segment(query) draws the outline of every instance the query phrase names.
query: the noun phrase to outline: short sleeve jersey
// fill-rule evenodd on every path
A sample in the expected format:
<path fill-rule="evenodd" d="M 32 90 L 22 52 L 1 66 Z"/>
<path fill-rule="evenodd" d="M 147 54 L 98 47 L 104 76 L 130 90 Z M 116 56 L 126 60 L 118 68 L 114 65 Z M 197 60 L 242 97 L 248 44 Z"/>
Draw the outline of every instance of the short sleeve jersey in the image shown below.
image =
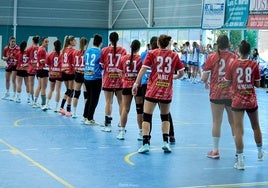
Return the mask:
<path fill-rule="evenodd" d="M 16 54 L 15 59 L 16 65 L 17 63 L 16 68 L 18 70 L 26 70 L 26 72 L 28 68 L 29 56 L 28 52 L 25 50 L 24 52 L 20 52 L 20 51 Z"/>
<path fill-rule="evenodd" d="M 46 62 L 49 67 L 49 78 L 60 78 L 62 77 L 61 68 L 61 64 L 59 60 L 60 59 L 60 55 L 54 51 L 50 53 L 49 53 L 47 57 L 47 62 Z"/>
<path fill-rule="evenodd" d="M 257 107 L 257 99 L 254 87 L 254 83 L 255 81 L 259 81 L 261 79 L 260 74 L 257 63 L 251 60 L 244 60 L 238 59 L 233 63 L 227 67 L 227 71 L 225 77 L 226 80 L 228 80 L 232 81 L 233 96 L 232 97 L 232 107 L 242 109 L 252 109 L 256 107 Z"/>
<path fill-rule="evenodd" d="M 112 46 L 108 46 L 110 47 L 106 47 L 102 50 L 100 62 L 103 67 L 103 78 L 102 87 L 104 88 L 117 89 L 122 88 L 122 80 L 121 71 L 118 70 L 118 66 L 121 58 L 123 55 L 126 55 L 126 50 L 120 46 L 116 47 L 116 53 L 114 53 L 114 47 Z"/>
<path fill-rule="evenodd" d="M 15 62 L 15 57 L 16 55 L 20 50 L 19 46 L 16 45 L 15 47 L 11 48 L 10 46 L 6 46 L 4 49 L 3 55 L 4 57 L 8 57 L 8 60 L 6 61 L 7 65 L 6 69 L 7 67 L 7 69 L 11 68 L 11 67 L 16 65 Z"/>
<path fill-rule="evenodd" d="M 99 61 L 100 61 L 101 51 L 99 48 L 93 47 L 88 49 L 87 49 L 85 53 L 84 54 L 84 61 L 85 65 L 84 72 L 84 79 L 87 80 L 97 80 L 102 79 L 102 68 Z"/>
<path fill-rule="evenodd" d="M 146 93 L 146 97 L 155 99 L 160 100 L 171 100 L 172 98 L 172 93 L 173 75 L 175 71 L 176 70 L 180 70 L 179 71 L 184 69 L 184 66 L 180 60 L 178 54 L 170 50 L 156 49 L 155 49 L 148 52 L 143 65 L 141 66 L 143 67 L 151 69 L 151 73 L 148 82 Z"/>
<path fill-rule="evenodd" d="M 122 57 L 118 68 L 121 70 L 122 70 L 123 75 L 122 73 L 123 88 L 132 88 L 133 84 L 134 84 L 137 77 L 138 73 L 141 68 L 142 64 L 140 55 L 133 55 L 133 58 L 131 64 L 130 61 L 131 56 L 132 55 L 128 54 Z"/>
<path fill-rule="evenodd" d="M 75 71 L 80 72 L 78 73 L 83 73 L 84 71 L 84 52 L 86 51 L 76 50 L 74 52 L 75 65 L 74 66 Z"/>
<path fill-rule="evenodd" d="M 34 74 L 36 73 L 37 65 L 38 58 L 37 56 L 38 48 L 40 47 L 36 46 L 31 46 L 27 49 L 29 56 L 28 71 L 29 74 Z"/>
<path fill-rule="evenodd" d="M 45 62 L 44 64 L 42 61 L 46 61 L 46 55 L 47 55 L 46 51 L 44 47 L 40 46 L 38 49 L 37 56 L 38 61 L 37 64 L 37 70 L 44 70 L 49 68 L 47 66 Z"/>
<path fill-rule="evenodd" d="M 67 74 L 74 74 L 75 72 L 74 66 L 75 64 L 75 59 L 74 55 L 75 49 L 68 47 L 62 52 L 61 58 L 60 60 L 62 64 L 61 63 L 62 68 L 62 72 L 65 72 Z"/>
<path fill-rule="evenodd" d="M 219 56 L 219 53 L 215 52 L 210 55 L 209 55 L 203 68 L 204 73 L 205 72 L 210 72 L 211 76 L 210 81 L 210 99 L 218 100 L 227 99 L 231 99 L 232 93 L 233 93 L 231 87 L 231 86 L 226 87 L 222 82 L 224 79 L 226 71 L 226 67 L 234 61 L 237 57 L 234 53 L 227 51 L 222 51 Z"/>

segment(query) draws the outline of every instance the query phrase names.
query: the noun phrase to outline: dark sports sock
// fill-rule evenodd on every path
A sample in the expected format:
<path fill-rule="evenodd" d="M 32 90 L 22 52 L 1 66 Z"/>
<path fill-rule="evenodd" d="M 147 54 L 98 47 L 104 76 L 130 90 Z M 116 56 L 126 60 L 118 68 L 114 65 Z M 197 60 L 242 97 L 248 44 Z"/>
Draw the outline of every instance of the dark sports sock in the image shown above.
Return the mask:
<path fill-rule="evenodd" d="M 67 112 L 71 112 L 71 105 L 69 103 L 67 106 Z"/>
<path fill-rule="evenodd" d="M 174 138 L 174 129 L 172 117 L 170 113 L 169 114 L 170 127 L 169 136 L 173 136 Z"/>
<path fill-rule="evenodd" d="M 165 134 L 164 132 L 163 136 L 163 140 L 164 142 L 168 142 L 169 134 Z"/>
<path fill-rule="evenodd" d="M 150 136 L 148 135 L 143 135 L 143 145 L 148 144 L 150 145 Z"/>
<path fill-rule="evenodd" d="M 66 104 L 66 99 L 62 99 L 61 106 L 59 107 L 64 108 L 65 102 Z"/>

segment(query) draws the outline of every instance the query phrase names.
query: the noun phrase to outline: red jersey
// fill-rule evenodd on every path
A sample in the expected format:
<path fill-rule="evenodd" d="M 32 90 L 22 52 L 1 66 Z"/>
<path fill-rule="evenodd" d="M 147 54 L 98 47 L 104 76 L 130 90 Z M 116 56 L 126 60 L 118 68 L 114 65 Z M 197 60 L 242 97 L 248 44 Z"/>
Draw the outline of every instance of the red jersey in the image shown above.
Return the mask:
<path fill-rule="evenodd" d="M 28 69 L 28 73 L 31 74 L 36 74 L 37 64 L 38 59 L 37 55 L 38 49 L 40 47 L 36 46 L 31 46 L 27 49 L 29 56 Z"/>
<path fill-rule="evenodd" d="M 149 78 L 145 97 L 156 99 L 159 100 L 171 100 L 173 91 L 172 92 L 173 76 L 175 70 L 179 70 L 179 71 L 184 69 L 184 65 L 183 64 L 180 60 L 178 54 L 170 50 L 159 49 L 155 49 L 148 52 L 143 64 L 142 67 L 150 68 L 151 69 L 151 73 Z"/>
<path fill-rule="evenodd" d="M 46 49 L 44 47 L 40 46 L 38 49 L 37 54 L 37 70 L 48 70 L 48 66 L 46 64 L 46 54 L 47 56 Z"/>
<path fill-rule="evenodd" d="M 139 71 L 141 69 L 142 63 L 140 55 L 133 55 L 133 59 L 131 64 L 130 62 L 130 58 L 131 56 L 132 55 L 129 54 L 125 55 L 121 58 L 120 63 L 118 67 L 118 69 L 122 70 L 123 74 L 122 73 L 123 88 L 132 88 L 133 84 L 134 84 Z"/>
<path fill-rule="evenodd" d="M 25 50 L 24 52 L 20 52 L 20 51 L 15 55 L 15 59 L 14 60 L 16 63 L 16 70 L 26 70 L 28 69 L 29 55 L 27 51 Z"/>
<path fill-rule="evenodd" d="M 255 81 L 259 81 L 261 79 L 260 74 L 258 67 L 258 64 L 254 61 L 250 60 L 246 60 L 238 59 L 233 63 L 227 67 L 227 71 L 225 77 L 226 80 L 228 80 L 232 81 L 233 96 L 232 97 L 232 107 L 242 109 L 252 109 L 256 107 L 257 107 L 257 99 L 254 87 L 254 83 Z"/>
<path fill-rule="evenodd" d="M 103 69 L 103 76 L 102 87 L 107 88 L 122 88 L 121 71 L 117 69 L 121 58 L 124 55 L 126 55 L 126 50 L 123 48 L 118 46 L 117 48 L 116 46 L 116 53 L 114 54 L 114 46 L 104 47 L 101 54 L 100 63 L 102 65 Z"/>
<path fill-rule="evenodd" d="M 47 64 L 49 67 L 49 78 L 61 78 L 62 76 L 61 68 L 61 64 L 59 60 L 60 59 L 60 55 L 59 55 L 54 51 L 50 53 L 49 53 L 47 57 L 47 61 L 46 59 Z"/>
<path fill-rule="evenodd" d="M 7 62 L 6 60 L 7 65 L 6 69 L 10 69 L 12 67 L 16 65 L 15 58 L 15 56 L 20 50 L 19 46 L 15 45 L 17 46 L 15 46 L 12 48 L 9 46 L 7 46 L 4 48 L 3 57 L 8 57 Z"/>
<path fill-rule="evenodd" d="M 84 52 L 86 51 L 75 50 L 74 53 L 75 63 L 74 68 L 76 72 L 83 73 L 84 71 Z"/>
<path fill-rule="evenodd" d="M 211 73 L 210 84 L 210 99 L 231 99 L 232 93 L 233 93 L 231 87 L 231 86 L 226 87 L 222 82 L 224 79 L 226 71 L 226 67 L 234 61 L 237 57 L 234 53 L 227 51 L 220 51 L 220 56 L 218 52 L 215 52 L 209 55 L 207 59 L 203 68 L 204 73 L 205 72 L 209 72 Z"/>
<path fill-rule="evenodd" d="M 75 49 L 70 47 L 66 47 L 62 53 L 60 60 L 61 62 L 61 67 L 62 65 L 61 69 L 62 69 L 61 71 L 67 74 L 75 74 L 75 70 L 74 67 L 75 63 L 75 59 L 74 55 Z"/>

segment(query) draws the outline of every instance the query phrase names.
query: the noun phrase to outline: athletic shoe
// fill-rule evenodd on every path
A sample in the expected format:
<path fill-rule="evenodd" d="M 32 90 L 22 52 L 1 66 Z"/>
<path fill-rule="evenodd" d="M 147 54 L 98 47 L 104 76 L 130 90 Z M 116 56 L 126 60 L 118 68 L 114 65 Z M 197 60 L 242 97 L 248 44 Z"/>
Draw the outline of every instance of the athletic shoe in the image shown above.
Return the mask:
<path fill-rule="evenodd" d="M 89 120 L 85 118 L 86 120 L 84 122 L 85 125 L 95 126 L 98 125 L 94 120 Z"/>
<path fill-rule="evenodd" d="M 32 105 L 33 109 L 34 108 L 40 107 L 39 106 L 35 101 Z"/>
<path fill-rule="evenodd" d="M 41 105 L 41 110 L 46 111 L 47 110 L 47 106 L 45 105 Z"/>
<path fill-rule="evenodd" d="M 83 117 L 82 118 L 80 121 L 83 123 L 87 121 L 87 118 Z"/>
<path fill-rule="evenodd" d="M 117 139 L 120 140 L 124 140 L 125 138 L 125 130 L 120 130 L 119 134 L 117 135 Z"/>
<path fill-rule="evenodd" d="M 16 98 L 15 102 L 17 103 L 21 103 L 21 99 L 20 98 Z"/>
<path fill-rule="evenodd" d="M 0 99 L 4 100 L 8 100 L 10 96 L 10 94 L 9 93 L 5 93 L 5 95 Z"/>
<path fill-rule="evenodd" d="M 109 126 L 104 126 L 102 129 L 102 131 L 107 132 L 111 132 L 111 125 L 107 125 Z"/>
<path fill-rule="evenodd" d="M 15 101 L 15 96 L 12 96 L 8 99 L 11 101 Z"/>
<path fill-rule="evenodd" d="M 170 136 L 169 139 L 170 144 L 175 144 L 176 141 L 174 136 Z"/>
<path fill-rule="evenodd" d="M 215 159 L 219 159 L 220 158 L 219 151 L 217 150 L 212 150 L 208 152 L 207 157 L 210 158 Z"/>
<path fill-rule="evenodd" d="M 65 114 L 66 117 L 71 117 L 72 116 L 72 112 L 67 111 Z"/>
<path fill-rule="evenodd" d="M 163 149 L 165 153 L 170 153 L 171 151 L 171 147 L 170 149 L 169 143 L 164 141 L 163 144 L 162 149 Z"/>
<path fill-rule="evenodd" d="M 27 98 L 27 103 L 30 104 L 31 102 L 30 98 Z"/>
<path fill-rule="evenodd" d="M 74 117 L 74 119 L 78 117 L 77 114 L 74 113 L 72 116 L 73 119 Z"/>
<path fill-rule="evenodd" d="M 60 107 L 59 112 L 60 114 L 65 115 L 66 113 L 65 109 L 61 108 Z"/>
<path fill-rule="evenodd" d="M 138 141 L 143 141 L 143 136 L 141 131 L 140 131 L 137 138 Z"/>
<path fill-rule="evenodd" d="M 56 106 L 53 111 L 56 113 L 59 111 Z"/>
<path fill-rule="evenodd" d="M 238 169 L 239 170 L 244 170 L 245 169 L 244 164 L 244 160 L 243 159 L 241 160 L 237 159 L 239 160 L 234 164 L 234 168 Z"/>
<path fill-rule="evenodd" d="M 150 148 L 150 145 L 148 144 L 144 144 L 139 150 L 138 148 L 138 152 L 141 153 L 145 153 L 149 152 Z"/>
<path fill-rule="evenodd" d="M 259 161 L 263 161 L 264 157 L 264 151 L 260 151 L 259 153 L 258 151 L 258 159 Z"/>

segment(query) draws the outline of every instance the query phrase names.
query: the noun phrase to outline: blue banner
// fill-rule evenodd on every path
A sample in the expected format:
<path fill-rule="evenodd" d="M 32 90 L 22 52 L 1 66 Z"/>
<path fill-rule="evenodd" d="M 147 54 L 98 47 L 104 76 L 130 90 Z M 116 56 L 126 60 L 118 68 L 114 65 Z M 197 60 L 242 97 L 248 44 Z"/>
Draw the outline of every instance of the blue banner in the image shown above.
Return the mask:
<path fill-rule="evenodd" d="M 249 0 L 227 0 L 226 9 L 225 19 L 225 23 L 224 27 L 227 28 L 246 28 L 248 19 L 249 11 Z"/>

